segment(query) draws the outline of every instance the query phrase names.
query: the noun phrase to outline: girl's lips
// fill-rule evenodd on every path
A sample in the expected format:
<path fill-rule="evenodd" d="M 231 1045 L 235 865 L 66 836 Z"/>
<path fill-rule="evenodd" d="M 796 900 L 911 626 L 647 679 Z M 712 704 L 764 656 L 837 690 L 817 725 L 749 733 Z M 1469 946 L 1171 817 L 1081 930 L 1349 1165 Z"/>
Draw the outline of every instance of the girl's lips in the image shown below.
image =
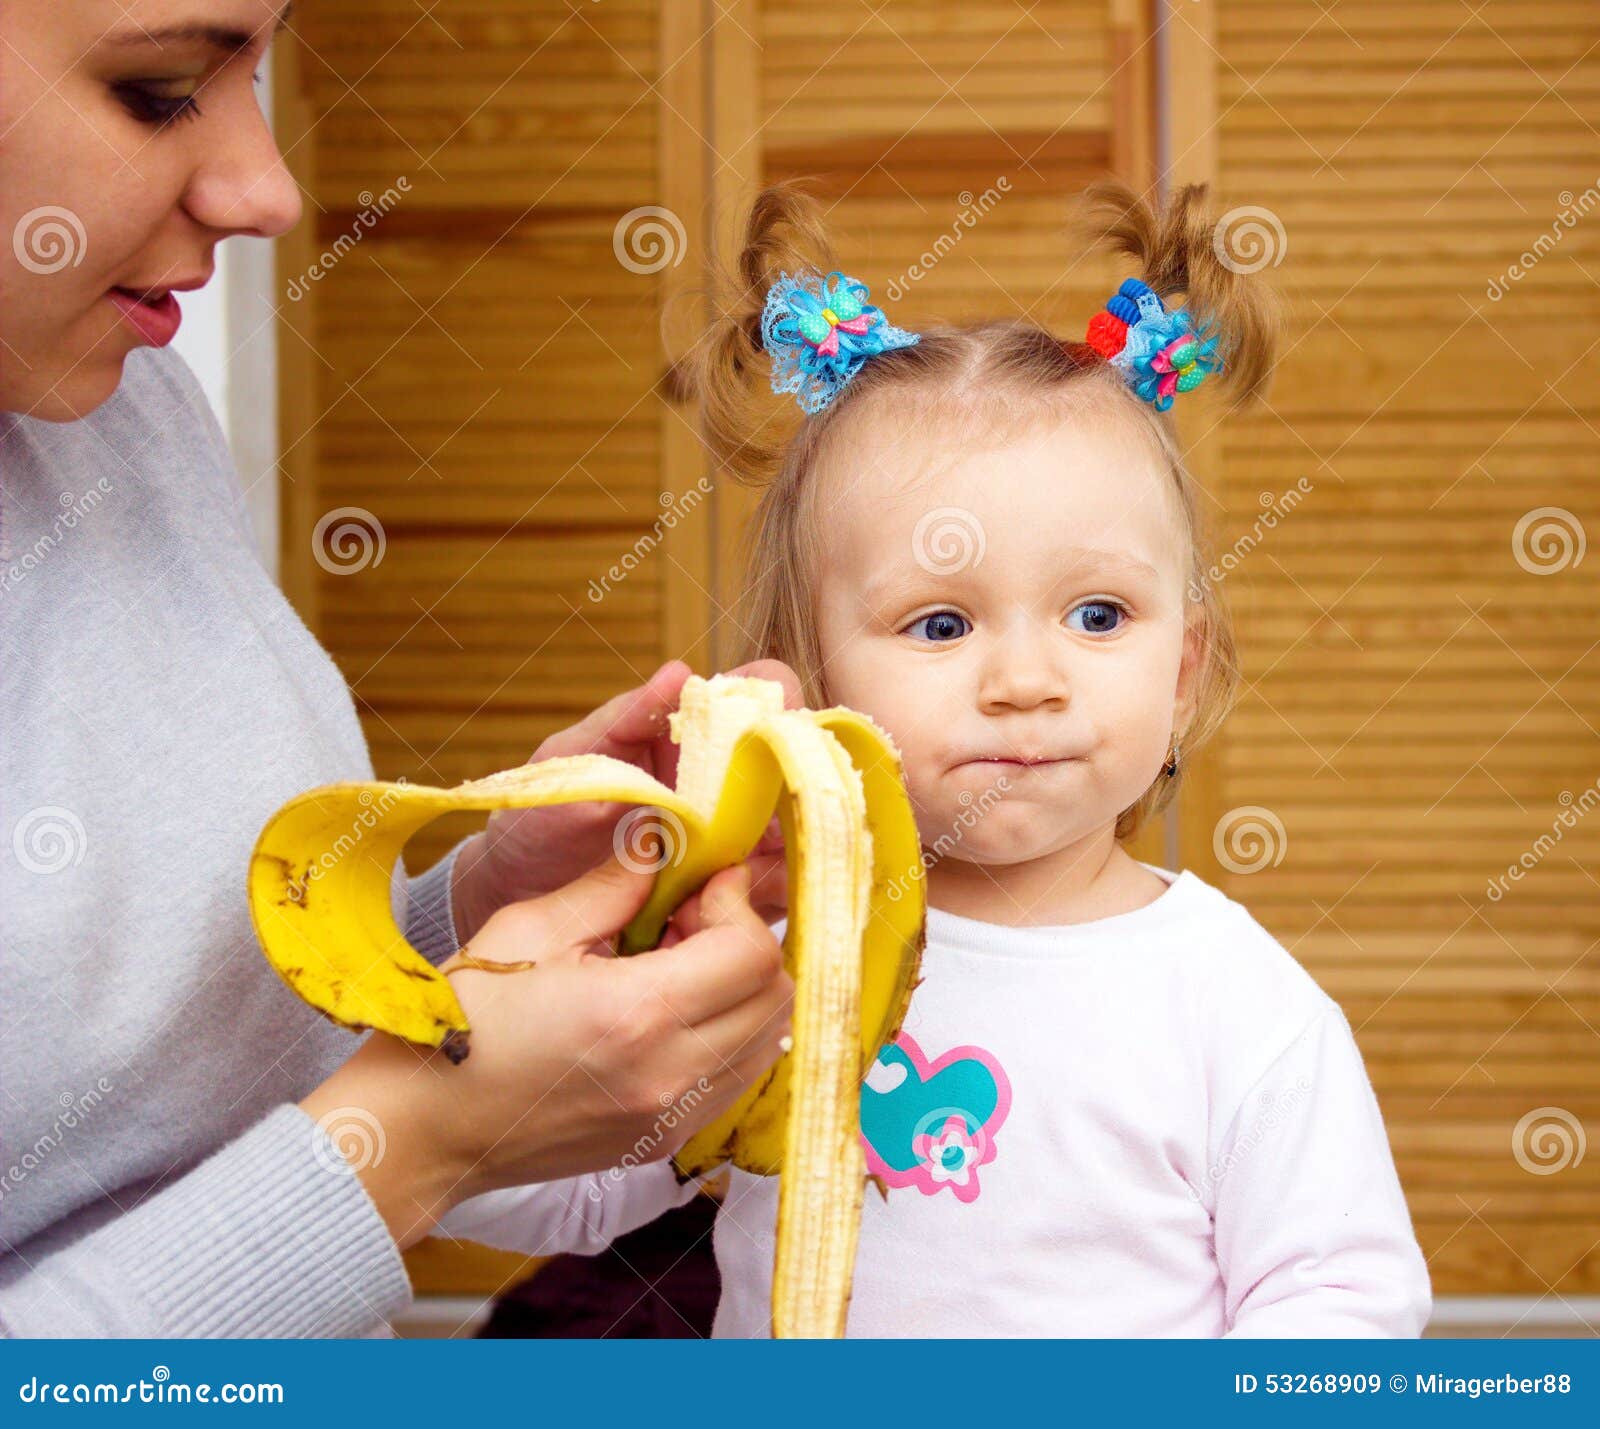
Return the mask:
<path fill-rule="evenodd" d="M 125 320 L 150 346 L 163 347 L 172 341 L 181 324 L 181 311 L 174 292 L 168 290 L 152 301 L 144 301 L 132 293 L 120 288 L 113 288 L 108 295 Z"/>

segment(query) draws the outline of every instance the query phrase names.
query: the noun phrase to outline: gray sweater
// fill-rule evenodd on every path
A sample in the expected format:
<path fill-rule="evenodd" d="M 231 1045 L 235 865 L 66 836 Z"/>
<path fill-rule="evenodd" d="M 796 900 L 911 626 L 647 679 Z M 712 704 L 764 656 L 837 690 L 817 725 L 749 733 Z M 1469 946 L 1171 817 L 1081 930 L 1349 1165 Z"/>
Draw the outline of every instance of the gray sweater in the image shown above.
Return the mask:
<path fill-rule="evenodd" d="M 294 1105 L 353 1052 L 359 1039 L 330 1025 L 283 986 L 256 946 L 244 894 L 248 857 L 260 826 L 285 799 L 317 783 L 372 777 L 369 756 L 345 680 L 261 566 L 226 443 L 191 373 L 171 351 L 136 350 L 116 394 L 86 420 L 57 425 L 0 413 L 0 1006 L 0 1328 L 14 1336 L 346 1335 L 378 1332 L 411 1295 L 396 1243 L 328 1135 Z M 395 892 L 410 941 L 436 962 L 457 946 L 448 903 L 451 857 Z"/>

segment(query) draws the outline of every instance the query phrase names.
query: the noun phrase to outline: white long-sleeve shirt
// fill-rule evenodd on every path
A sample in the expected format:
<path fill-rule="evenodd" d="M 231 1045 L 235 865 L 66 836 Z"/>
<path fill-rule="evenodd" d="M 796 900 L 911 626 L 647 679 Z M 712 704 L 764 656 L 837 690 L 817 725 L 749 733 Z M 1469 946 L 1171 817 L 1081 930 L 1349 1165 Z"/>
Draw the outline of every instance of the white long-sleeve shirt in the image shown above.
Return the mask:
<path fill-rule="evenodd" d="M 1192 874 L 1153 869 L 1170 887 L 1147 907 L 1082 925 L 1014 928 L 930 910 L 923 974 L 900 1038 L 880 1054 L 861 1093 L 868 1166 L 890 1186 L 886 1198 L 867 1188 L 847 1332 L 852 1336 L 1418 1336 L 1429 1316 L 1431 1293 L 1373 1091 L 1344 1013 L 1247 910 Z M 446 1232 L 530 1252 L 591 1251 L 691 1194 L 663 1164 L 478 1198 L 447 1217 Z M 734 1170 L 713 1238 L 724 1290 L 714 1329 L 719 1337 L 768 1334 L 778 1182 Z"/>

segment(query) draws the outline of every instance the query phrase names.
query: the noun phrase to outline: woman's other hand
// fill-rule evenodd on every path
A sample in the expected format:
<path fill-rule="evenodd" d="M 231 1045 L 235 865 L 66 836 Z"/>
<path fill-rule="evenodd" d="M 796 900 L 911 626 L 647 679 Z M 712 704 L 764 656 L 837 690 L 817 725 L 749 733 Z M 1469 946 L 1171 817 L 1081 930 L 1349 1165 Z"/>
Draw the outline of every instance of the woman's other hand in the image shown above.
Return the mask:
<path fill-rule="evenodd" d="M 443 966 L 472 1024 L 470 1055 L 461 1063 L 378 1033 L 300 1105 L 312 1118 L 330 1123 L 355 1107 L 380 1128 L 383 1155 L 356 1169 L 402 1248 L 424 1237 L 451 1205 L 487 1190 L 604 1169 L 628 1157 L 641 1162 L 664 1158 L 723 1111 L 776 1060 L 789 1027 L 792 982 L 783 970 L 780 945 L 751 904 L 748 864 L 712 877 L 679 924 L 680 942 L 626 959 L 611 955 L 612 941 L 648 897 L 652 877 L 610 860 L 557 892 L 504 907 L 489 917 L 469 948 L 471 961 L 534 962 L 532 969 L 502 973 L 474 967 L 459 955 Z"/>

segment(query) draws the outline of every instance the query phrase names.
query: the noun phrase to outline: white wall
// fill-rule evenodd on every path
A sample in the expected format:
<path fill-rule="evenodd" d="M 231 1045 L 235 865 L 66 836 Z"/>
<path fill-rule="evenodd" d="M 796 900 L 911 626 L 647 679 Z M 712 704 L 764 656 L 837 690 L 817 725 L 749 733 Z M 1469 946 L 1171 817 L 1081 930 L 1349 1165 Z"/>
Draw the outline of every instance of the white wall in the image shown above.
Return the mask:
<path fill-rule="evenodd" d="M 228 239 L 218 246 L 216 275 L 206 288 L 183 296 L 183 322 L 173 344 L 197 375 L 229 440 L 267 568 L 275 574 L 278 568 L 277 367 L 273 242 L 243 237 Z M 269 56 L 260 90 L 264 110 L 271 119 L 271 81 Z"/>

